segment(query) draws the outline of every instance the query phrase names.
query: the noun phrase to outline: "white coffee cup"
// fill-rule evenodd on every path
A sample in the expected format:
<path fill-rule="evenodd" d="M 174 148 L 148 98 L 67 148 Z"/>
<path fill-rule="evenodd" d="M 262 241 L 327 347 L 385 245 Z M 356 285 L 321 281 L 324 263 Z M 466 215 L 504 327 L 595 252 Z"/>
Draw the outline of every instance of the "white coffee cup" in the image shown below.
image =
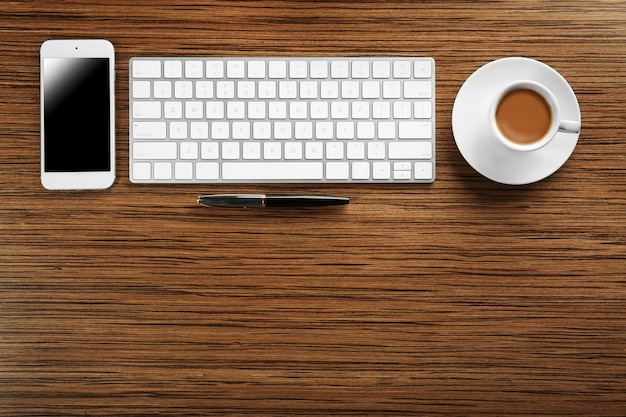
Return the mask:
<path fill-rule="evenodd" d="M 548 144 L 556 137 L 558 132 L 566 132 L 575 134 L 580 131 L 580 122 L 571 120 L 561 120 L 559 104 L 553 93 L 544 85 L 531 80 L 517 80 L 507 85 L 496 93 L 492 100 L 489 115 L 489 122 L 492 134 L 498 141 L 510 149 L 516 151 L 533 151 L 541 148 Z"/>

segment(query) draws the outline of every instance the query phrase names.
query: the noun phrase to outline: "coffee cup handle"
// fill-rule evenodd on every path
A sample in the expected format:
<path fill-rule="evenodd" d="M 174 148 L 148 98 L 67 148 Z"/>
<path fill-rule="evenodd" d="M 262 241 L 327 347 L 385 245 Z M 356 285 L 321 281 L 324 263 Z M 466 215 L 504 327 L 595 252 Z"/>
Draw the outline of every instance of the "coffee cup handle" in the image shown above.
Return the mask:
<path fill-rule="evenodd" d="M 559 128 L 557 129 L 561 132 L 570 133 L 579 133 L 581 125 L 582 124 L 578 121 L 568 120 L 561 120 L 559 124 Z"/>

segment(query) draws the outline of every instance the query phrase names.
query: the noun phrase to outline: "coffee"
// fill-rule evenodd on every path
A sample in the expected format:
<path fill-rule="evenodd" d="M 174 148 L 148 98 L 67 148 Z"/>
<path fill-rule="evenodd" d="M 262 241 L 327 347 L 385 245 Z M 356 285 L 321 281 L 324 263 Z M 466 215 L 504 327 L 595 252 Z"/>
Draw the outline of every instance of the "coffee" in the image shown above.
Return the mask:
<path fill-rule="evenodd" d="M 542 95 L 531 89 L 527 88 L 517 88 L 505 94 L 500 101 L 497 107 L 495 117 L 498 128 L 504 136 L 514 143 L 524 145 L 531 144 L 540 140 L 550 129 L 552 122 L 552 114 L 550 106 Z"/>

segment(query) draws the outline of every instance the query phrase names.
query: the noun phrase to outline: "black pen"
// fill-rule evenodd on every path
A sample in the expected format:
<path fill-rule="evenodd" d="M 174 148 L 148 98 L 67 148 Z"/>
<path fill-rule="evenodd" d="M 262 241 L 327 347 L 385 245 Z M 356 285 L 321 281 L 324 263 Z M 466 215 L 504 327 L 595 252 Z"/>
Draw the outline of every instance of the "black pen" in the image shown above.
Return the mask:
<path fill-rule="evenodd" d="M 222 207 L 237 207 L 241 208 L 262 207 L 316 207 L 325 206 L 344 205 L 349 203 L 349 198 L 344 197 L 326 196 L 302 195 L 287 196 L 256 194 L 216 194 L 214 195 L 205 195 L 198 197 L 198 203 L 203 206 Z"/>

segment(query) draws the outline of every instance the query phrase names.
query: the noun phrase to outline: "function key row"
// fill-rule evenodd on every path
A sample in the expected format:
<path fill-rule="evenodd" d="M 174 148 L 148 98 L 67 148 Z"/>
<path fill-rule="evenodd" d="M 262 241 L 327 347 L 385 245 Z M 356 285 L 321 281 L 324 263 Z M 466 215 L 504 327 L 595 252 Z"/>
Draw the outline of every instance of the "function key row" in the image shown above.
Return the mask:
<path fill-rule="evenodd" d="M 159 60 L 149 59 L 132 59 L 132 77 L 137 79 L 146 78 L 158 79 L 163 78 L 177 79 L 181 78 L 198 79 L 206 78 L 211 79 L 289 79 L 329 79 L 370 79 L 404 79 L 419 78 L 426 79 L 432 77 L 432 61 L 423 59 L 412 60 L 408 59 L 378 59 L 366 60 L 360 59 L 350 60 L 314 59 L 310 60 L 254 59 L 247 60 L 203 59 L 188 58 Z"/>

